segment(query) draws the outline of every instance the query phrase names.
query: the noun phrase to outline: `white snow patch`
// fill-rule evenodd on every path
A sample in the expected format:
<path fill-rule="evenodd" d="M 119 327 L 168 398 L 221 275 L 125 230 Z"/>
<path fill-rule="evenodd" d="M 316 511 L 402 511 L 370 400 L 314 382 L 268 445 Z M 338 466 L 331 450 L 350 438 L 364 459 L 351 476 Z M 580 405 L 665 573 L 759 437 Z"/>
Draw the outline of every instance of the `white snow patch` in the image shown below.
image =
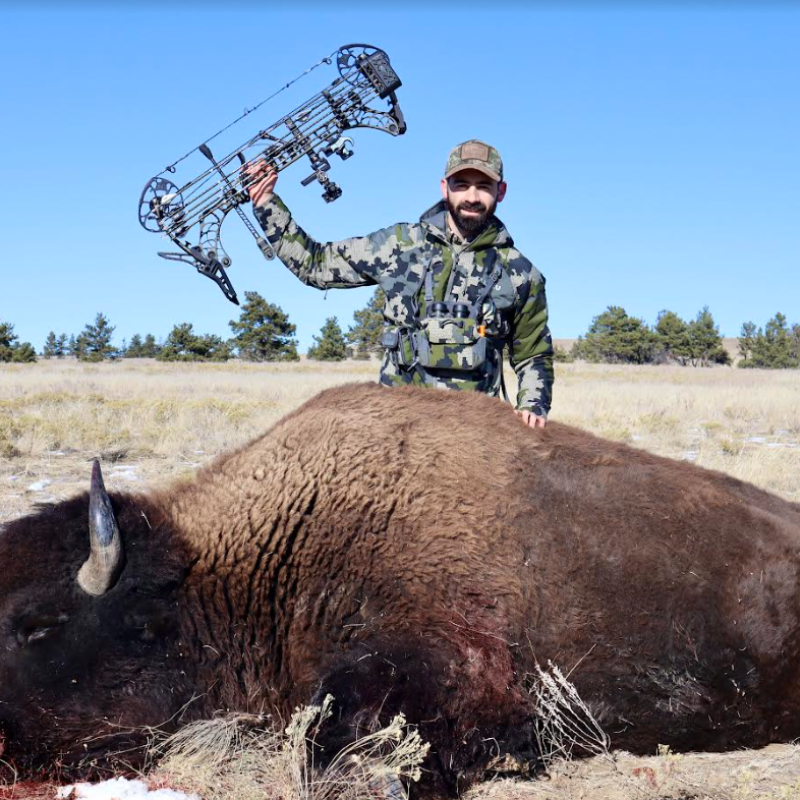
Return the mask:
<path fill-rule="evenodd" d="M 39 492 L 44 490 L 48 486 L 53 482 L 49 479 L 42 479 L 27 486 L 27 491 L 32 492 Z"/>
<path fill-rule="evenodd" d="M 112 472 L 113 477 L 129 481 L 136 481 L 140 480 L 138 473 L 138 467 L 134 465 L 125 465 L 113 467 Z"/>
<path fill-rule="evenodd" d="M 753 436 L 755 437 L 750 437 L 745 441 L 752 443 L 761 444 L 768 448 L 781 448 L 783 447 L 792 449 L 799 447 L 798 443 L 794 442 L 768 441 L 766 437 L 762 436 Z"/>
<path fill-rule="evenodd" d="M 20 476 L 16 475 L 11 475 L 8 477 L 8 481 L 13 482 L 18 480 Z"/>
<path fill-rule="evenodd" d="M 151 791 L 144 782 L 137 780 L 130 780 L 120 777 L 94 784 L 80 783 L 60 788 L 56 793 L 57 798 L 72 798 L 79 800 L 201 800 L 196 794 L 189 795 L 170 789 L 159 789 Z"/>

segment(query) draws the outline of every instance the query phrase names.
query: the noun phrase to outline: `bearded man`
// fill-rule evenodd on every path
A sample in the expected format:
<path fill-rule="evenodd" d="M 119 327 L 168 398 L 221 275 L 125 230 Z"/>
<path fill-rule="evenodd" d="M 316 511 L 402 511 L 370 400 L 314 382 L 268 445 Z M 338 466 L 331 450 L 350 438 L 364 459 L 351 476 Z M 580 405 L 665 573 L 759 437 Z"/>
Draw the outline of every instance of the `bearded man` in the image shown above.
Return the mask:
<path fill-rule="evenodd" d="M 390 387 L 405 384 L 485 392 L 495 396 L 506 390 L 503 381 L 503 349 L 508 349 L 510 363 L 518 377 L 516 408 L 523 421 L 532 427 L 544 427 L 551 404 L 553 377 L 553 349 L 549 329 L 544 277 L 515 247 L 505 227 L 494 212 L 507 193 L 502 161 L 496 149 L 483 142 L 472 139 L 451 150 L 441 184 L 442 200 L 423 214 L 418 223 L 399 223 L 367 236 L 320 244 L 301 229 L 274 190 L 278 174 L 263 162 L 247 167 L 255 216 L 281 261 L 305 284 L 321 289 L 379 285 L 385 293 L 383 345 L 385 351 L 379 382 Z"/>

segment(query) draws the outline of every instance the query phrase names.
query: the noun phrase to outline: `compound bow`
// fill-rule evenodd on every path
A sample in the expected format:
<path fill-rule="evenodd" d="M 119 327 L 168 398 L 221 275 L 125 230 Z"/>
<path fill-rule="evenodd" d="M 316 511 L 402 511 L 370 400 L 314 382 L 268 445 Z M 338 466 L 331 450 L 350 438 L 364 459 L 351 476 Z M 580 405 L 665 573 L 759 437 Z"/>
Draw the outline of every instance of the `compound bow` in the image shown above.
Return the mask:
<path fill-rule="evenodd" d="M 345 161 L 353 155 L 352 140 L 343 133 L 354 128 L 373 128 L 398 137 L 407 130 L 395 93 L 402 84 L 383 50 L 365 44 L 350 44 L 326 57 L 172 164 L 148 182 L 142 193 L 139 204 L 139 221 L 146 230 L 163 233 L 177 245 L 181 253 L 158 252 L 162 258 L 190 264 L 215 282 L 231 302 L 238 304 L 236 293 L 225 271 L 232 261 L 221 245 L 221 228 L 226 215 L 234 210 L 251 234 L 265 258 L 272 259 L 276 254 L 269 242 L 258 233 L 241 207 L 251 200 L 247 189 L 252 180 L 242 168 L 252 163 L 262 162 L 279 172 L 307 155 L 314 171 L 300 183 L 306 186 L 317 180 L 323 187 L 323 199 L 330 203 L 343 194 L 341 188 L 329 179 L 330 157 L 335 154 Z M 335 57 L 339 75 L 328 87 L 224 157 L 217 160 L 207 145 L 210 141 L 320 65 L 332 63 Z M 175 173 L 177 164 L 198 150 L 212 165 L 180 188 L 164 175 Z M 388 110 L 373 109 L 368 104 L 376 98 L 388 101 Z M 200 229 L 197 244 L 190 243 L 185 237 L 195 228 Z M 258 148 L 256 153 L 246 156 L 244 152 Z"/>

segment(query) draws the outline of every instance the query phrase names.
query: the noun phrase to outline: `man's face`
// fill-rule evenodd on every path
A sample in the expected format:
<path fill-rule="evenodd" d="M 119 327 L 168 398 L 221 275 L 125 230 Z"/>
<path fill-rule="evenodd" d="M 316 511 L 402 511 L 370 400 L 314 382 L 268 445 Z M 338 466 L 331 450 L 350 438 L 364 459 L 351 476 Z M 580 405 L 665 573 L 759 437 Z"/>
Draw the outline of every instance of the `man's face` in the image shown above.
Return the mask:
<path fill-rule="evenodd" d="M 443 196 L 447 203 L 450 212 L 458 228 L 465 233 L 475 233 L 481 230 L 495 211 L 497 204 L 503 200 L 506 192 L 506 184 L 502 182 L 498 183 L 480 171 L 472 169 L 464 169 L 454 174 L 448 179 L 442 179 L 441 186 Z"/>

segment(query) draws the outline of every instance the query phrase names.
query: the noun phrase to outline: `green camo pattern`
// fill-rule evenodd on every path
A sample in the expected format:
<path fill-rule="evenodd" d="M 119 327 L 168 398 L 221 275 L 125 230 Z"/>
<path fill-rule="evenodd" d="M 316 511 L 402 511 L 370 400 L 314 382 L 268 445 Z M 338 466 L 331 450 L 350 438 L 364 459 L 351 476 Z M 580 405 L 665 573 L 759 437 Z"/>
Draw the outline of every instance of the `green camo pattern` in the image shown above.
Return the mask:
<path fill-rule="evenodd" d="M 432 269 L 434 300 L 444 301 L 449 282 L 452 286 L 448 298 L 469 305 L 476 301 L 484 281 L 499 261 L 503 271 L 483 309 L 483 323 L 507 321 L 508 335 L 487 335 L 484 360 L 472 372 L 461 347 L 431 344 L 430 360 L 438 362 L 419 370 L 394 363 L 388 351 L 382 364 L 380 382 L 386 385 L 412 384 L 499 394 L 503 347 L 508 347 L 510 363 L 518 377 L 516 406 L 545 416 L 551 407 L 553 378 L 553 349 L 549 328 L 544 276 L 514 247 L 510 234 L 496 217 L 472 242 L 462 242 L 448 231 L 444 201 L 436 204 L 416 223 L 398 223 L 366 236 L 325 243 L 316 242 L 295 222 L 288 208 L 276 194 L 269 203 L 255 210 L 255 216 L 281 261 L 305 284 L 321 289 L 380 285 L 387 297 L 383 313 L 388 326 L 413 329 L 426 314 L 423 280 L 426 264 Z"/>
<path fill-rule="evenodd" d="M 477 323 L 475 319 L 426 318 L 422 322 L 422 327 L 427 331 L 429 343 L 434 344 L 453 343 L 471 345 L 479 338 L 476 329 Z"/>

